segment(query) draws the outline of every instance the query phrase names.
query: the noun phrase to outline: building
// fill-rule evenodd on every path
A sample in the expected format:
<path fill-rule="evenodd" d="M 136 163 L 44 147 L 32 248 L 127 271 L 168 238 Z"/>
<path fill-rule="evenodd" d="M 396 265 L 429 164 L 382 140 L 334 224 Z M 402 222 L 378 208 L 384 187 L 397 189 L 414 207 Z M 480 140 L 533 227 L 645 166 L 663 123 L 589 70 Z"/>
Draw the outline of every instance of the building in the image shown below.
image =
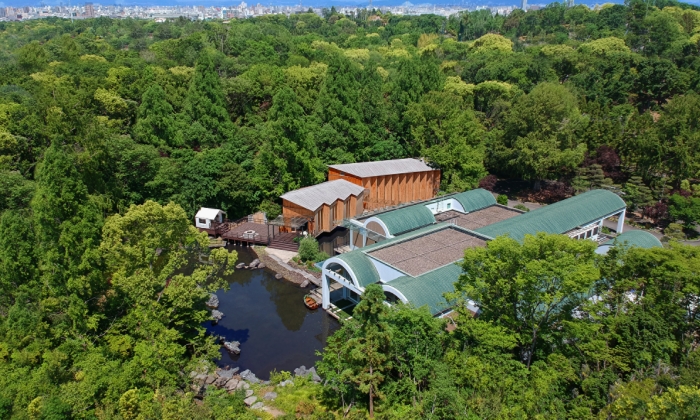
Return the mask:
<path fill-rule="evenodd" d="M 305 230 L 315 236 L 321 233 L 332 231 L 342 220 L 356 217 L 358 214 L 362 214 L 365 194 L 365 188 L 342 179 L 337 179 L 319 184 L 291 191 L 281 196 L 283 207 L 282 220 L 277 219 L 275 223 L 288 229 Z"/>
<path fill-rule="evenodd" d="M 527 0 L 521 0 L 521 8 L 523 11 L 527 11 L 528 9 Z"/>
<path fill-rule="evenodd" d="M 93 18 L 95 17 L 95 13 L 93 3 L 85 3 L 85 16 L 88 18 Z"/>
<path fill-rule="evenodd" d="M 629 240 L 636 246 L 658 246 L 658 241 L 642 238 L 637 234 L 623 234 L 626 205 L 620 197 L 608 190 L 595 190 L 525 213 L 497 204 L 492 194 L 482 189 L 474 190 L 442 197 L 357 219 L 349 220 L 345 223 L 355 236 L 350 252 L 328 258 L 322 265 L 322 287 L 321 298 L 323 307 L 332 313 L 344 309 L 333 303 L 340 302 L 347 307 L 354 305 L 369 284 L 381 284 L 389 303 L 399 301 L 420 307 L 426 305 L 434 316 L 441 316 L 451 312 L 451 304 L 445 300 L 444 293 L 454 291 L 453 286 L 462 270 L 456 263 L 462 259 L 466 249 L 486 246 L 487 242 L 501 235 L 507 235 L 522 242 L 525 236 L 543 232 L 568 235 L 573 238 L 614 245 L 602 233 L 603 220 L 618 216 L 617 232 L 621 241 Z M 474 313 L 479 309 L 473 305 Z"/>
<path fill-rule="evenodd" d="M 204 231 L 211 235 L 217 236 L 217 227 L 224 223 L 226 214 L 223 210 L 202 207 L 195 215 L 195 227 L 202 231 Z"/>
<path fill-rule="evenodd" d="M 417 159 L 404 159 L 331 165 L 329 166 L 328 181 L 342 179 L 363 187 L 369 191 L 364 202 L 364 210 L 374 210 L 410 202 L 434 198 L 439 190 L 440 182 L 440 171 L 429 166 Z"/>

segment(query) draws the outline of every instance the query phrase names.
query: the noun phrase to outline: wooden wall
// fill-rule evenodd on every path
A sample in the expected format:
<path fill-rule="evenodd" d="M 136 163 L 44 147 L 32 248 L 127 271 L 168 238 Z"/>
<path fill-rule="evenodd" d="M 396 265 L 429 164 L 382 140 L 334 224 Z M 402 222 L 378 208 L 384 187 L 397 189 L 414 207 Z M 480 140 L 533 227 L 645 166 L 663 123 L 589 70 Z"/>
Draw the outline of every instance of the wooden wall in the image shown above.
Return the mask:
<path fill-rule="evenodd" d="M 282 213 L 285 218 L 298 217 L 303 217 L 313 220 L 309 224 L 309 230 L 315 234 L 332 231 L 336 226 L 333 222 L 342 220 L 346 218 L 352 218 L 358 216 L 363 211 L 362 201 L 362 197 L 350 196 L 347 200 L 347 214 L 346 211 L 346 201 L 342 200 L 338 200 L 331 205 L 324 204 L 314 212 L 283 199 L 283 211 Z"/>
<path fill-rule="evenodd" d="M 315 216 L 314 212 L 283 199 L 282 201 L 283 203 L 282 214 L 286 221 L 293 217 L 302 217 L 310 219 L 313 221 Z M 313 231 L 314 227 L 314 223 L 310 221 L 309 225 L 309 229 Z"/>
<path fill-rule="evenodd" d="M 364 198 L 364 209 L 370 210 L 414 201 L 434 198 L 440 186 L 440 170 L 435 170 L 413 173 L 361 178 L 353 175 L 341 172 L 333 168 L 329 168 L 328 180 L 344 179 L 369 190 L 369 195 Z"/>

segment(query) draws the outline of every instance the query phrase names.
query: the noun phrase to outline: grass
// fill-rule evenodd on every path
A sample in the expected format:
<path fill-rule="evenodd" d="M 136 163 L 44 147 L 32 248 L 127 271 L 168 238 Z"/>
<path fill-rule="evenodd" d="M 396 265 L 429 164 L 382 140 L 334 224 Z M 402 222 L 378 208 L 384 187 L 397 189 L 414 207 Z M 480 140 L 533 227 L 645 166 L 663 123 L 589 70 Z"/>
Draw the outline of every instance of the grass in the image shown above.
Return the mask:
<path fill-rule="evenodd" d="M 275 391 L 279 395 L 276 399 L 268 404 L 288 414 L 295 414 L 298 405 L 301 402 L 311 403 L 314 407 L 315 412 L 325 411 L 318 398 L 322 390 L 322 386 L 313 382 L 307 378 L 300 378 L 298 377 L 294 379 L 294 386 L 289 385 L 285 387 L 277 387 Z"/>

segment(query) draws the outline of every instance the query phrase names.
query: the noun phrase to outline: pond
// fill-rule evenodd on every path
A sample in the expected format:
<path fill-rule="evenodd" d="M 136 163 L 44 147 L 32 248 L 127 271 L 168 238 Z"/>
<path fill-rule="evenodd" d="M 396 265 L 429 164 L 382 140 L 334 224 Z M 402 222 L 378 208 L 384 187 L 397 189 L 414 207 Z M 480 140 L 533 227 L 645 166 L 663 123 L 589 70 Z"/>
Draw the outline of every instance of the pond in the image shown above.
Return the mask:
<path fill-rule="evenodd" d="M 317 350 L 322 350 L 328 337 L 339 328 L 339 323 L 321 309 L 311 311 L 304 306 L 303 297 L 311 289 L 302 289 L 297 285 L 285 280 L 279 280 L 274 277 L 274 272 L 267 268 L 260 270 L 249 270 L 241 269 L 226 278 L 230 288 L 227 292 L 220 289 L 217 293 L 220 303 L 219 309 L 226 315 L 217 325 L 206 324 L 207 330 L 212 334 L 223 336 L 228 341 L 240 341 L 241 355 L 231 355 L 225 349 L 221 349 L 222 358 L 216 363 L 220 366 L 240 367 L 241 371 L 249 368 L 259 378 L 268 380 L 271 370 L 283 370 L 290 371 L 302 365 L 310 367 L 320 358 L 315 354 Z M 257 257 L 249 248 L 234 247 L 238 254 L 238 262 L 249 263 Z"/>

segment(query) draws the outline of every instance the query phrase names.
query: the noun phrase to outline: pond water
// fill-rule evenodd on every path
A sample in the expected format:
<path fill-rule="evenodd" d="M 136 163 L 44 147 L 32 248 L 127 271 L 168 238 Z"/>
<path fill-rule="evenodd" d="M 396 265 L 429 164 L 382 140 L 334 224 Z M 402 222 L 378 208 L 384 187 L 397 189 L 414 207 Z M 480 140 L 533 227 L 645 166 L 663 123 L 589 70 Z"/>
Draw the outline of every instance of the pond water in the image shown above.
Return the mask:
<path fill-rule="evenodd" d="M 220 303 L 219 309 L 226 315 L 216 326 L 206 322 L 207 330 L 212 334 L 223 336 L 228 341 L 240 341 L 241 355 L 231 355 L 225 349 L 221 349 L 222 358 L 216 363 L 220 366 L 240 367 L 241 371 L 249 368 L 260 379 L 268 379 L 272 369 L 290 371 L 302 365 L 310 367 L 320 358 L 315 354 L 317 350 L 322 350 L 328 337 L 339 328 L 339 323 L 320 308 L 314 311 L 307 309 L 303 303 L 303 297 L 310 289 L 301 289 L 297 285 L 285 280 L 277 280 L 271 270 L 266 268 L 261 270 L 237 270 L 230 276 L 226 277 L 230 288 L 227 292 L 220 289 L 217 293 Z M 255 254 L 248 248 L 234 247 L 238 254 L 238 262 L 249 263 L 255 258 Z"/>

